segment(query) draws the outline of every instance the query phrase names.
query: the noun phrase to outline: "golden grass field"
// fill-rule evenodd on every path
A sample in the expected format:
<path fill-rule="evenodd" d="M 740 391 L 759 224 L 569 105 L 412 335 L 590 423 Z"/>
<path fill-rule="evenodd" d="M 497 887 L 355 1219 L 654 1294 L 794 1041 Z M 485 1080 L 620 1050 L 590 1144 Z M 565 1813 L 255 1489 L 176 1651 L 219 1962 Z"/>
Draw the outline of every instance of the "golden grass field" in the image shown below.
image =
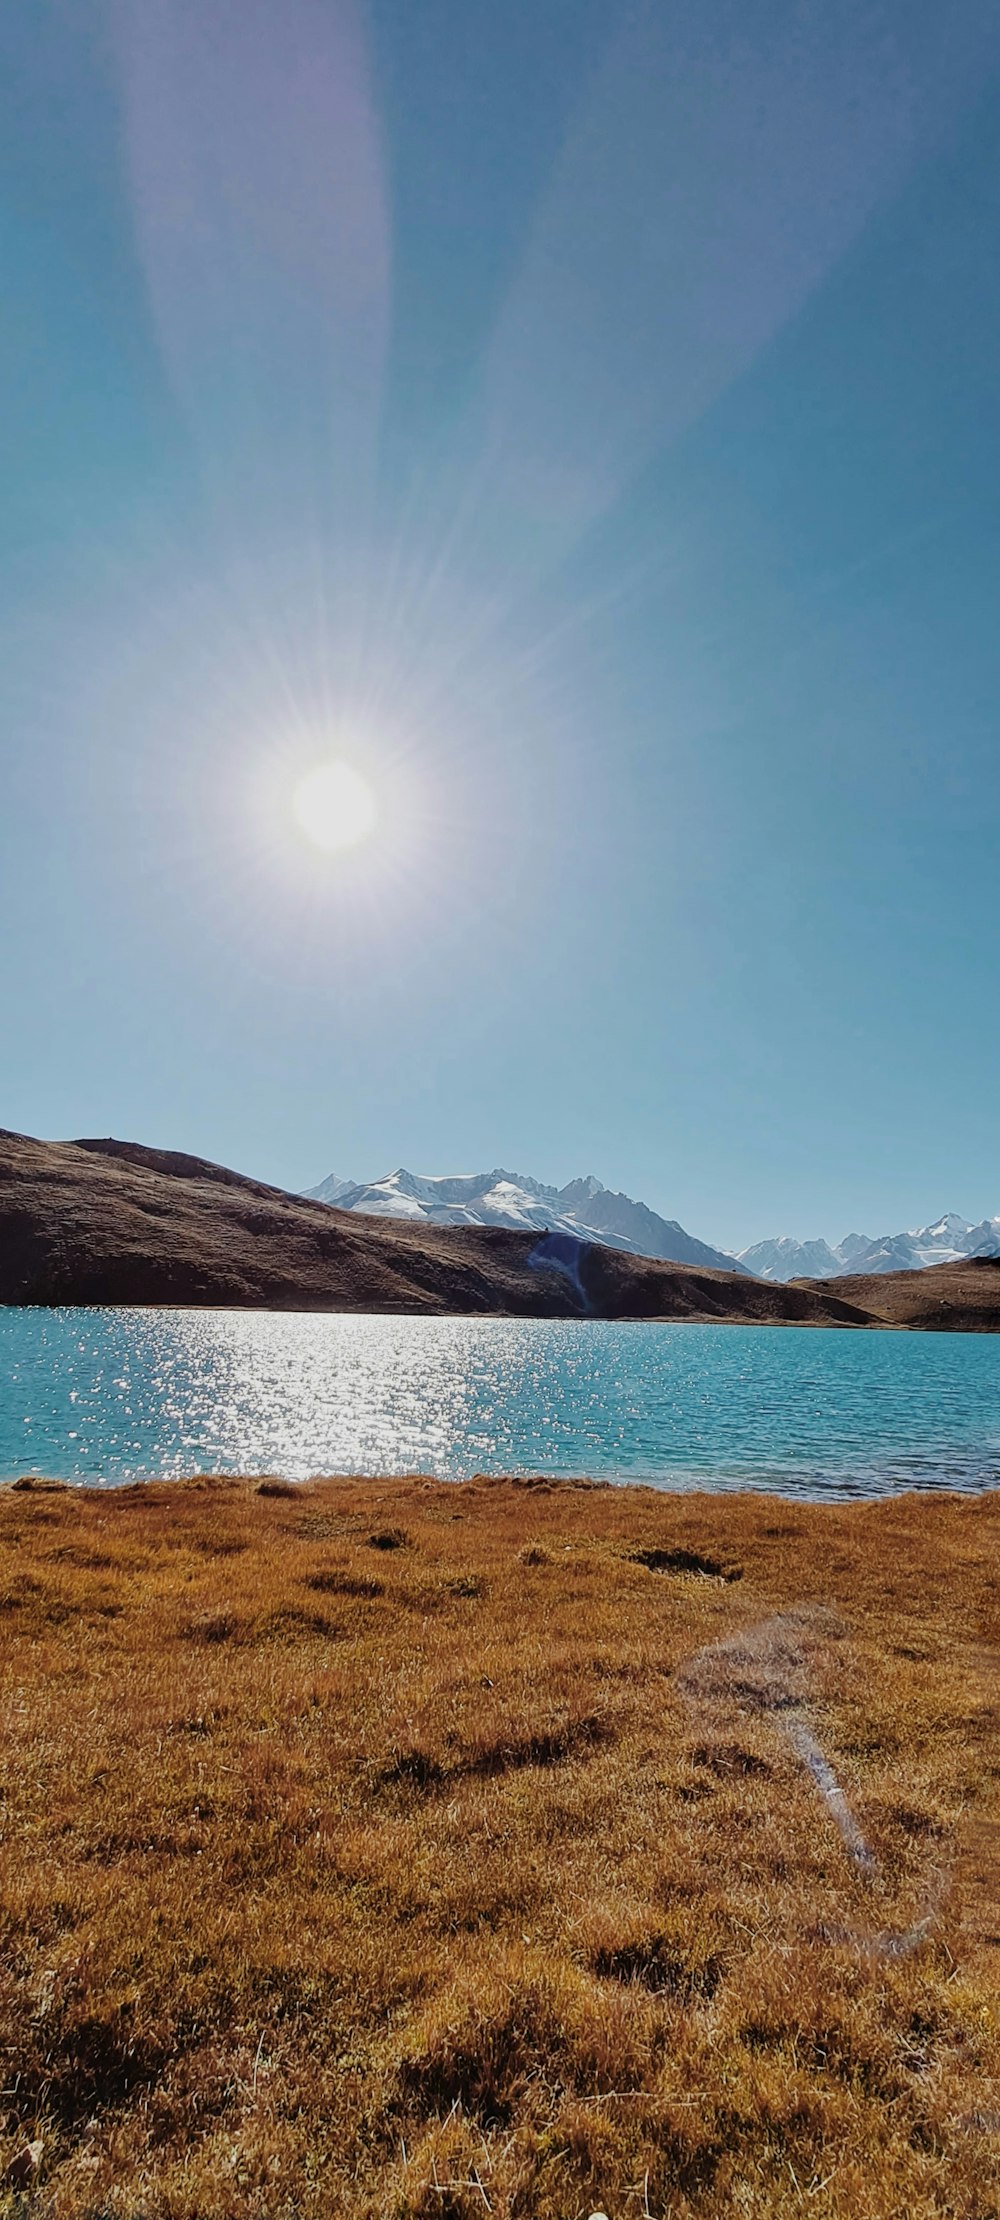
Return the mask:
<path fill-rule="evenodd" d="M 640 1489 L 417 1481 L 265 1484 L 214 1481 L 80 1492 L 21 1485 L 0 1494 L 3 1747 L 0 2212 L 76 2220 L 475 2220 L 777 2215 L 832 2220 L 986 2220 L 1000 2212 L 1000 1588 L 1000 1498 L 905 1497 L 877 1506 L 803 1507 L 773 1498 L 663 1495 Z"/>

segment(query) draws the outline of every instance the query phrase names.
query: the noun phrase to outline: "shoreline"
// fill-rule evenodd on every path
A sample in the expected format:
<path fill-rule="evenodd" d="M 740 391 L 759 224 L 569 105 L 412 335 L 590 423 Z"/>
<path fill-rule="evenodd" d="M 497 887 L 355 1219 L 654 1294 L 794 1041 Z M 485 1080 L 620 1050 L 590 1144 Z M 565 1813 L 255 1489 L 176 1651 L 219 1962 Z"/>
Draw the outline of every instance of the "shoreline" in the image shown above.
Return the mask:
<path fill-rule="evenodd" d="M 309 1318 L 399 1319 L 441 1324 L 456 1321 L 489 1324 L 521 1323 L 554 1326 L 688 1326 L 860 1334 L 879 1333 L 916 1333 L 923 1338 L 940 1334 L 982 1336 L 1000 1333 L 1000 1293 L 981 1318 L 959 1324 L 925 1323 L 922 1317 L 863 1315 L 755 1316 L 707 1311 L 662 1312 L 622 1311 L 607 1316 L 595 1311 L 554 1312 L 472 1308 L 381 1307 L 377 1308 L 318 1302 L 308 1305 L 251 1300 L 239 1303 L 213 1299 L 194 1301 L 70 1298 L 60 1296 L 49 1301 L 0 1299 L 0 1314 L 75 1312 L 138 1312 L 145 1316 L 179 1312 L 192 1315 L 263 1315 Z M 763 1288 L 836 1291 L 837 1282 L 761 1282 Z M 915 1273 L 892 1277 L 916 1280 L 924 1275 Z M 666 1264 L 665 1270 L 683 1270 Z"/>
<path fill-rule="evenodd" d="M 757 1505 L 768 1502 L 808 1513 L 828 1508 L 860 1511 L 903 1501 L 971 1503 L 1000 1496 L 1000 1479 L 964 1486 L 947 1482 L 901 1482 L 876 1490 L 830 1485 L 807 1492 L 766 1482 L 759 1485 L 738 1480 L 710 1483 L 701 1474 L 690 1483 L 637 1476 L 615 1478 L 590 1475 L 508 1471 L 496 1474 L 482 1471 L 453 1476 L 424 1472 L 377 1474 L 313 1473 L 300 1477 L 270 1470 L 223 1472 L 214 1470 L 139 1474 L 111 1480 L 87 1476 L 61 1477 L 24 1471 L 0 1478 L 0 1499 L 11 1493 L 110 1499 L 145 1490 L 235 1489 L 265 1494 L 285 1492 L 294 1499 L 312 1489 L 508 1489 L 538 1493 L 642 1495 L 658 1502 L 690 1506 L 708 1512 L 710 1506 Z"/>

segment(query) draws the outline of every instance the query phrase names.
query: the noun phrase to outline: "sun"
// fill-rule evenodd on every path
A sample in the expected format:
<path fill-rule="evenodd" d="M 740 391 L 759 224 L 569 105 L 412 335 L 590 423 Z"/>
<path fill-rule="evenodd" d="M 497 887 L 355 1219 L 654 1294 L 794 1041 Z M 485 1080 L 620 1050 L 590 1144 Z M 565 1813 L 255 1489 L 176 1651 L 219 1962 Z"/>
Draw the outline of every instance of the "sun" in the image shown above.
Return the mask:
<path fill-rule="evenodd" d="M 317 766 L 298 780 L 292 793 L 292 811 L 298 828 L 313 845 L 329 854 L 358 846 L 370 836 L 376 824 L 378 813 L 374 792 L 363 776 L 346 761 L 332 760 Z"/>

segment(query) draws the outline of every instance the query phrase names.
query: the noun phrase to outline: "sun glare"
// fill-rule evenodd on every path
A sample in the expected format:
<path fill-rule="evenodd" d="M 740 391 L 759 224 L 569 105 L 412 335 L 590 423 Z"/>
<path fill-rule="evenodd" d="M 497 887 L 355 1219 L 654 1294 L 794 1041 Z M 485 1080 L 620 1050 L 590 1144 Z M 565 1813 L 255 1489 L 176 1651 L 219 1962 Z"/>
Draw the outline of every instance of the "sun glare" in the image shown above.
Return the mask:
<path fill-rule="evenodd" d="M 313 845 L 326 852 L 332 853 L 358 846 L 370 835 L 376 822 L 377 808 L 374 794 L 368 782 L 346 761 L 331 761 L 316 767 L 297 781 L 292 798 L 293 814 L 299 829 Z"/>

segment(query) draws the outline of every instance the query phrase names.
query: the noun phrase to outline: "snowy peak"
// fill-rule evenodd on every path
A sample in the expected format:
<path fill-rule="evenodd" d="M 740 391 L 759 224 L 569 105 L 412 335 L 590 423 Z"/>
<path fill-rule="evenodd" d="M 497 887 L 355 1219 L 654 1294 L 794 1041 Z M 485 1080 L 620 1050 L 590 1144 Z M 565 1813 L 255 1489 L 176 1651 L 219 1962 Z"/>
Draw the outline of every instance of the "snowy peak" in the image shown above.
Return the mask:
<path fill-rule="evenodd" d="M 822 1239 L 798 1241 L 787 1235 L 756 1244 L 740 1253 L 739 1260 L 745 1267 L 759 1276 L 774 1281 L 785 1281 L 802 1277 L 826 1278 L 842 1272 L 845 1266 L 839 1255 Z"/>
<path fill-rule="evenodd" d="M 602 1183 L 592 1174 L 575 1180 L 559 1191 L 559 1199 L 568 1210 L 581 1210 L 596 1198 L 607 1192 Z"/>
<path fill-rule="evenodd" d="M 839 1244 L 837 1250 L 830 1253 L 843 1260 L 845 1266 L 856 1257 L 864 1254 L 872 1245 L 870 1236 L 852 1233 Z"/>
<path fill-rule="evenodd" d="M 1000 1218 L 986 1219 L 973 1226 L 955 1213 L 946 1213 L 930 1225 L 874 1237 L 851 1233 L 834 1249 L 823 1240 L 800 1242 L 784 1237 L 760 1243 L 740 1253 L 740 1261 L 763 1278 L 786 1281 L 795 1278 L 824 1278 L 918 1270 L 931 1265 L 959 1261 L 962 1257 L 1000 1255 Z"/>
<path fill-rule="evenodd" d="M 604 1242 L 624 1246 L 634 1252 L 656 1258 L 706 1267 L 733 1270 L 748 1269 L 731 1256 L 695 1239 L 676 1221 L 667 1221 L 643 1203 L 634 1201 L 623 1193 L 611 1191 L 595 1181 L 573 1183 L 559 1193 L 564 1206 L 572 1196 L 573 1216 Z M 587 1185 L 587 1195 L 577 1202 L 577 1191 Z"/>
<path fill-rule="evenodd" d="M 922 1228 L 910 1229 L 907 1237 L 917 1242 L 952 1241 L 958 1246 L 961 1238 L 971 1230 L 967 1222 L 954 1213 L 947 1213 L 932 1224 Z"/>
<path fill-rule="evenodd" d="M 556 1231 L 621 1250 L 666 1260 L 728 1270 L 744 1270 L 733 1257 L 691 1237 L 676 1221 L 666 1221 L 645 1205 L 608 1190 L 591 1174 L 558 1190 L 529 1176 L 499 1168 L 475 1175 L 419 1176 L 402 1167 L 382 1179 L 366 1184 L 334 1183 L 334 1175 L 309 1192 L 310 1197 L 353 1212 L 454 1226 L 470 1225 L 499 1226 L 540 1232 Z"/>
<path fill-rule="evenodd" d="M 440 1224 L 501 1226 L 541 1232 L 551 1229 L 581 1233 L 577 1218 L 562 1208 L 558 1191 L 522 1174 L 497 1167 L 490 1171 L 466 1175 L 422 1176 L 402 1168 L 380 1180 L 341 1191 L 336 1200 L 339 1208 L 366 1215 L 389 1216 Z M 626 1242 L 613 1242 L 614 1246 L 628 1247 Z M 317 1199 L 329 1199 L 312 1190 Z"/>
<path fill-rule="evenodd" d="M 352 1188 L 355 1183 L 332 1172 L 315 1188 L 309 1191 L 310 1199 L 315 1199 L 332 1204 L 337 1202 L 341 1196 Z"/>

